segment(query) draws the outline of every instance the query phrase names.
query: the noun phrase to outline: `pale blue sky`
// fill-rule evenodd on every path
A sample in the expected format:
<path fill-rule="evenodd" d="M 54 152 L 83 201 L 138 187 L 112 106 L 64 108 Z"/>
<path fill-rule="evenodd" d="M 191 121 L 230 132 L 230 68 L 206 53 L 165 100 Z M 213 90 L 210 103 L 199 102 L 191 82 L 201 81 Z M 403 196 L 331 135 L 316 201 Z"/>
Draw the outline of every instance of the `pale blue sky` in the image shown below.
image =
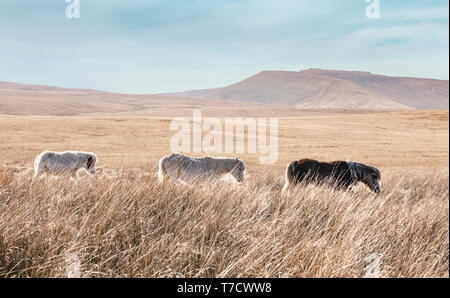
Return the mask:
<path fill-rule="evenodd" d="M 299 70 L 312 67 L 319 68 L 370 71 L 379 74 L 449 79 L 449 29 L 448 0 L 381 0 L 381 19 L 369 19 L 365 17 L 366 0 L 145 0 L 81 0 L 81 19 L 67 19 L 65 15 L 66 4 L 64 0 L 0 0 L 0 81 L 9 81 L 80 88 L 89 88 L 128 93 L 159 93 L 224 86 L 241 80 L 264 70 Z"/>

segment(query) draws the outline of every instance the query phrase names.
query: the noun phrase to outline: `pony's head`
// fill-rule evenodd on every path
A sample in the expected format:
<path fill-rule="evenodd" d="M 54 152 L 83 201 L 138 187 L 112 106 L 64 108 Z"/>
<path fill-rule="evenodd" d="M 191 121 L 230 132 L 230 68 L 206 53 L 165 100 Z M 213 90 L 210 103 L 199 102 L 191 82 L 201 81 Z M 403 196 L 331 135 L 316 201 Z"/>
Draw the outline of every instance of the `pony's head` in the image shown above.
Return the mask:
<path fill-rule="evenodd" d="M 373 192 L 377 193 L 381 192 L 381 182 L 380 184 L 381 176 L 380 172 L 377 168 L 365 165 L 361 163 L 353 162 L 348 162 L 349 167 L 352 178 L 356 181 L 360 181 L 370 188 Z"/>
<path fill-rule="evenodd" d="M 238 183 L 242 183 L 244 180 L 244 176 L 246 168 L 245 163 L 241 160 L 238 158 L 236 158 L 235 161 L 236 162 L 234 167 L 231 172 L 231 175 L 235 178 Z"/>
<path fill-rule="evenodd" d="M 97 159 L 96 155 L 92 154 L 88 154 L 86 160 L 85 169 L 91 174 L 95 174 L 96 172 L 96 163 L 98 159 Z"/>

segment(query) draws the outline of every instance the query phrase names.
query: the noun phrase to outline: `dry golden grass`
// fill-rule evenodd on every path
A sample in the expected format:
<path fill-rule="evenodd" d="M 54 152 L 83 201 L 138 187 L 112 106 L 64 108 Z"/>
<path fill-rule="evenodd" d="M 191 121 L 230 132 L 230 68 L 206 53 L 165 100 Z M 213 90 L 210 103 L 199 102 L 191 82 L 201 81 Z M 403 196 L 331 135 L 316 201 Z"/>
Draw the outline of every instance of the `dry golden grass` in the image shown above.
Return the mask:
<path fill-rule="evenodd" d="M 413 112 L 401 112 L 358 114 L 340 114 L 308 116 L 292 118 L 286 117 L 279 118 L 279 153 L 277 163 L 268 167 L 282 171 L 291 160 L 307 157 L 323 160 L 353 159 L 378 167 L 382 172 L 394 170 L 412 170 L 431 171 L 449 169 L 449 111 L 415 111 Z M 39 117 L 0 116 L 0 164 L 14 164 L 31 165 L 36 155 L 46 149 L 58 151 L 72 150 L 94 151 L 100 158 L 99 166 L 117 168 L 125 165 L 134 168 L 148 168 L 156 164 L 160 157 L 170 153 L 170 139 L 177 131 L 169 131 L 171 118 L 130 117 Z M 250 167 L 259 167 L 259 154 L 238 154 Z M 192 118 L 192 112 L 185 115 Z M 210 115 L 205 112 L 204 117 Z"/>
<path fill-rule="evenodd" d="M 244 185 L 217 185 L 210 189 L 199 187 L 194 189 L 173 185 L 162 188 L 156 184 L 157 159 L 170 152 L 169 141 L 174 132 L 169 130 L 170 118 L 101 116 L 95 117 L 42 117 L 0 116 L 0 250 L 0 277 L 35 277 L 66 276 L 70 261 L 79 258 L 81 276 L 88 277 L 330 277 L 362 277 L 369 265 L 364 259 L 373 253 L 380 257 L 381 277 L 449 277 L 449 142 L 449 112 L 407 112 L 307 115 L 295 118 L 284 117 L 279 120 L 279 159 L 275 165 L 259 166 L 258 155 L 243 154 L 239 156 L 247 163 L 248 175 Z M 382 171 L 383 193 L 374 196 L 363 185 L 348 192 L 302 185 L 287 197 L 280 194 L 285 166 L 292 160 L 305 157 L 330 160 L 351 158 L 377 167 Z M 44 179 L 33 182 L 31 166 L 35 156 L 44 149 L 60 151 L 69 149 L 91 151 L 98 155 L 103 172 L 92 179 L 84 178 L 77 183 L 63 179 Z"/>
<path fill-rule="evenodd" d="M 61 179 L 44 179 L 32 182 L 31 169 L 22 171 L 11 167 L 1 167 L 0 175 L 0 277 L 64 277 L 78 271 L 71 266 L 78 258 L 80 266 L 79 274 L 83 277 L 364 277 L 370 265 L 364 260 L 371 254 L 379 255 L 381 277 L 449 277 L 449 191 L 448 174 L 421 175 L 414 173 L 385 176 L 384 191 L 379 195 L 372 195 L 364 186 L 345 192 L 311 186 L 301 186 L 285 197 L 280 194 L 283 181 L 282 176 L 257 172 L 243 185 L 187 188 L 175 185 L 158 186 L 151 174 L 156 168 L 151 169 L 149 173 L 138 171 L 106 171 L 92 179 L 84 178 L 77 183 Z"/>

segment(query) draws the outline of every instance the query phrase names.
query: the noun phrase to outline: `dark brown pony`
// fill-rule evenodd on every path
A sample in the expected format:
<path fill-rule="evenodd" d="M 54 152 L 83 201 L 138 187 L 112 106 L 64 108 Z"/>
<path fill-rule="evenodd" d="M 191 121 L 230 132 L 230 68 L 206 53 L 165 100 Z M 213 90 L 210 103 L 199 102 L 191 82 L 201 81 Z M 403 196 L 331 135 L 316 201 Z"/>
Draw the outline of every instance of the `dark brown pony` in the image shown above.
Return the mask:
<path fill-rule="evenodd" d="M 346 189 L 359 182 L 362 182 L 370 188 L 373 192 L 378 193 L 382 190 L 380 185 L 381 175 L 379 170 L 373 167 L 365 165 L 361 163 L 350 161 L 344 161 L 322 162 L 310 159 L 303 159 L 301 160 L 292 162 L 286 169 L 286 182 L 283 188 L 283 193 L 287 192 L 290 188 L 292 186 L 302 182 L 309 183 L 315 183 L 320 185 L 326 182 L 330 183 L 340 189 Z"/>

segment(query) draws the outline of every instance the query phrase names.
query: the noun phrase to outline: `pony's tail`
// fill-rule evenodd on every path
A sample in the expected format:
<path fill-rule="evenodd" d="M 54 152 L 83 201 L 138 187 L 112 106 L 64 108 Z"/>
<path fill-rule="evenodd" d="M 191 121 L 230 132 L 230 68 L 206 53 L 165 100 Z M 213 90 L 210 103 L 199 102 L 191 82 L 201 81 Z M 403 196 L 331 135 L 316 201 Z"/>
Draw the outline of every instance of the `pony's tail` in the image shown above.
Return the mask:
<path fill-rule="evenodd" d="M 165 176 L 167 175 L 167 172 L 164 166 L 164 163 L 166 159 L 165 157 L 164 157 L 160 159 L 159 164 L 158 178 L 158 182 L 159 184 L 163 184 L 165 180 Z"/>
<path fill-rule="evenodd" d="M 286 172 L 285 175 L 285 184 L 282 190 L 282 193 L 287 193 L 292 183 L 295 176 L 294 171 L 296 164 L 297 166 L 297 161 L 295 161 L 293 162 L 287 166 Z"/>

